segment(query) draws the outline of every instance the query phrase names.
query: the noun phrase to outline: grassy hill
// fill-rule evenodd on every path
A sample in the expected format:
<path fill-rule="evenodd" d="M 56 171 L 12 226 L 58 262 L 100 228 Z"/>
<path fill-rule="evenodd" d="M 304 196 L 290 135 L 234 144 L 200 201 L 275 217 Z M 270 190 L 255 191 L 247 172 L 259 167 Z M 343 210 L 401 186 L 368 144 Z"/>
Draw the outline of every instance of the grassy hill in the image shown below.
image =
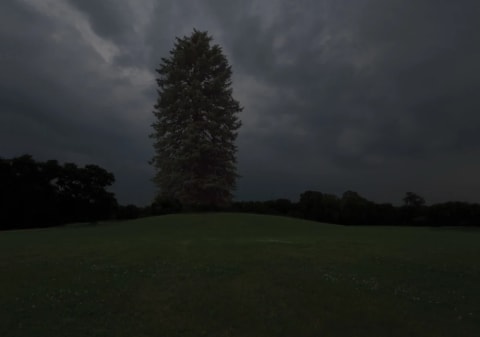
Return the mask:
<path fill-rule="evenodd" d="M 240 214 L 194 214 L 163 216 L 123 222 L 39 230 L 0 232 L 0 336 L 169 336 L 480 336 L 480 230 L 385 227 L 345 227 L 280 217 Z"/>

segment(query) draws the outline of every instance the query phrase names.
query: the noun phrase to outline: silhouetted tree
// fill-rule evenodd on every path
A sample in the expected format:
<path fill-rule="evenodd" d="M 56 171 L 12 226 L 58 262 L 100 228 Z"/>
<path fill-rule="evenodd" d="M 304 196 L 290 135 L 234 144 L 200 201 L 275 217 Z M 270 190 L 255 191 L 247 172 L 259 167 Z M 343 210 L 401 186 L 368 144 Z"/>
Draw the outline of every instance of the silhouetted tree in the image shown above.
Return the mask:
<path fill-rule="evenodd" d="M 109 218 L 117 205 L 113 194 L 104 190 L 114 182 L 114 175 L 95 165 L 88 165 L 84 168 L 80 168 L 70 162 L 61 167 L 57 161 L 37 162 L 29 155 L 8 159 L 0 159 L 0 229 L 44 227 L 75 221 L 94 221 Z"/>
<path fill-rule="evenodd" d="M 369 220 L 369 224 L 374 225 L 390 226 L 399 225 L 401 221 L 399 217 L 399 213 L 398 208 L 389 203 L 383 203 L 381 204 L 374 204 L 374 209 L 372 217 L 373 218 Z"/>
<path fill-rule="evenodd" d="M 182 205 L 178 199 L 170 198 L 159 195 L 155 198 L 155 199 L 150 208 L 153 215 L 161 215 L 166 214 L 177 213 L 182 212 L 183 208 Z"/>
<path fill-rule="evenodd" d="M 113 174 L 96 165 L 87 165 L 83 168 L 78 168 L 76 164 L 72 163 L 66 163 L 63 168 L 62 172 L 57 181 L 63 214 L 64 219 L 70 217 L 72 221 L 92 221 L 110 218 L 117 204 L 113 194 L 104 189 L 113 184 L 115 179 Z"/>
<path fill-rule="evenodd" d="M 139 218 L 142 214 L 142 209 L 132 204 L 127 204 L 129 205 L 122 206 L 118 206 L 116 212 L 116 219 L 121 220 L 134 219 Z"/>
<path fill-rule="evenodd" d="M 340 216 L 340 201 L 337 196 L 330 194 L 325 194 L 320 192 L 312 191 L 306 191 L 300 195 L 299 209 L 305 216 L 308 219 L 327 222 L 338 223 Z"/>
<path fill-rule="evenodd" d="M 288 215 L 293 211 L 293 206 L 290 200 L 286 199 L 275 199 L 277 200 L 273 200 L 265 201 L 263 206 L 264 212 L 268 212 L 269 214 Z"/>
<path fill-rule="evenodd" d="M 403 197 L 404 204 L 401 210 L 402 215 L 403 223 L 409 225 L 426 225 L 426 217 L 425 200 L 420 196 L 412 192 L 407 192 L 404 198 Z"/>
<path fill-rule="evenodd" d="M 436 204 L 429 207 L 428 212 L 428 216 L 429 224 L 433 226 L 480 226 L 480 205 L 461 202 L 448 202 L 446 203 Z"/>
<path fill-rule="evenodd" d="M 154 112 L 156 120 L 153 124 L 154 132 L 151 136 L 154 141 L 155 155 L 152 162 L 157 172 L 154 181 L 159 190 L 159 197 L 179 201 L 188 207 L 221 206 L 229 204 L 236 184 L 236 147 L 235 142 L 240 124 L 237 115 L 242 109 L 237 101 L 232 96 L 231 68 L 219 45 L 211 45 L 212 38 L 205 32 L 194 30 L 190 37 L 177 38 L 169 58 L 162 58 L 162 62 L 157 70 L 158 97 Z"/>
<path fill-rule="evenodd" d="M 353 225 L 368 225 L 373 220 L 374 204 L 366 199 L 360 196 L 357 192 L 351 191 L 344 192 L 340 201 L 341 208 L 340 217 L 340 221 L 342 224 Z"/>
<path fill-rule="evenodd" d="M 407 192 L 405 197 L 403 198 L 404 204 L 407 207 L 412 207 L 417 208 L 421 207 L 425 205 L 425 199 L 420 196 L 412 192 Z"/>
<path fill-rule="evenodd" d="M 58 223 L 58 218 L 55 213 L 56 199 L 55 188 L 51 183 L 55 169 L 55 162 L 43 163 L 36 163 L 30 155 L 25 155 L 7 160 L 2 160 L 2 164 L 3 170 L 1 178 L 2 210 L 6 227 L 16 224 L 18 228 L 32 226 L 39 227 Z"/>
<path fill-rule="evenodd" d="M 323 195 L 321 192 L 310 191 L 306 191 L 300 195 L 299 208 L 304 217 L 308 219 L 315 220 L 320 220 L 322 217 L 322 211 L 320 206 Z"/>
<path fill-rule="evenodd" d="M 408 194 L 407 205 L 396 207 L 389 203 L 377 204 L 361 196 L 357 192 L 346 191 L 340 199 L 334 195 L 313 191 L 306 191 L 300 195 L 299 203 L 293 203 L 286 199 L 282 199 L 262 201 L 247 201 L 235 202 L 229 210 L 236 212 L 267 214 L 286 215 L 323 222 L 328 222 L 347 225 L 378 225 L 385 226 L 408 225 L 451 226 L 480 226 L 480 205 L 461 202 L 450 202 L 426 207 L 424 199 L 413 193 Z"/>

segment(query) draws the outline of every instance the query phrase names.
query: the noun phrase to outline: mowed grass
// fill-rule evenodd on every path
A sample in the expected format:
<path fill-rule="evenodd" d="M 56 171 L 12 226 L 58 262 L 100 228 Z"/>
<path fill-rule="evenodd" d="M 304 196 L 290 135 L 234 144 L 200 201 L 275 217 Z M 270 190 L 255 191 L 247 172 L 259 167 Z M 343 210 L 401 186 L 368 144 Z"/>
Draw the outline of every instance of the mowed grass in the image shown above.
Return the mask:
<path fill-rule="evenodd" d="M 290 336 L 480 336 L 480 230 L 383 227 L 344 227 L 281 217 L 240 214 L 194 214 L 156 217 L 132 221 L 41 230 L 0 232 L 0 337 L 24 336 Z"/>

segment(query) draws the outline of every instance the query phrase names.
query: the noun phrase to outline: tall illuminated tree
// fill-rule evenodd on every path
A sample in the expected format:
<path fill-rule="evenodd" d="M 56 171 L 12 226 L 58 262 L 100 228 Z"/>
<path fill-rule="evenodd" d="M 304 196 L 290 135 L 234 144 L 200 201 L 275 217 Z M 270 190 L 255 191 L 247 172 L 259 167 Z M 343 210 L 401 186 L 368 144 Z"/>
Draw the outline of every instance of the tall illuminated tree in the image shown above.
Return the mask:
<path fill-rule="evenodd" d="M 163 58 L 157 72 L 158 98 L 154 108 L 155 121 L 152 125 L 154 132 L 150 135 L 154 142 L 155 155 L 151 161 L 157 171 L 153 180 L 158 188 L 158 197 L 177 199 L 184 205 L 197 206 L 222 206 L 230 204 L 238 175 L 236 169 L 236 157 L 237 147 L 235 143 L 241 123 L 238 118 L 238 113 L 242 111 L 242 107 L 232 96 L 232 69 L 220 46 L 211 44 L 212 38 L 207 33 L 194 30 L 190 37 L 177 38 L 169 57 Z"/>

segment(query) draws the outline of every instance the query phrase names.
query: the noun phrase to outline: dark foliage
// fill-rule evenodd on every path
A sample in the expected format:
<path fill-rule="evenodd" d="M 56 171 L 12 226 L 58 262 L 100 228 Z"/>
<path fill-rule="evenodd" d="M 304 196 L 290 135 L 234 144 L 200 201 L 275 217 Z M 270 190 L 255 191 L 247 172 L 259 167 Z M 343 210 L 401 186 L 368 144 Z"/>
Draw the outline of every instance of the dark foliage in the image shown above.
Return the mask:
<path fill-rule="evenodd" d="M 176 39 L 174 47 L 170 52 L 170 56 L 163 58 L 157 72 L 158 98 L 153 111 L 156 120 L 152 125 L 154 132 L 150 135 L 154 142 L 155 154 L 151 162 L 156 170 L 154 181 L 158 189 L 159 197 L 168 200 L 181 200 L 185 211 L 206 210 L 213 210 L 230 204 L 237 177 L 236 168 L 236 156 L 237 148 L 235 141 L 241 124 L 237 116 L 242 109 L 239 104 L 232 96 L 232 70 L 220 46 L 211 43 L 212 39 L 207 33 L 194 30 L 191 36 Z M 163 205 L 165 201 L 160 201 L 160 212 L 170 208 L 177 209 L 177 204 Z"/>
<path fill-rule="evenodd" d="M 480 205 L 476 204 L 460 202 L 448 202 L 430 206 L 426 211 L 429 224 L 435 226 L 480 226 Z"/>
<path fill-rule="evenodd" d="M 235 202 L 230 210 L 236 212 L 243 212 L 263 214 L 284 215 L 307 219 L 316 221 L 346 225 L 373 225 L 394 226 L 398 225 L 419 226 L 480 226 L 480 205 L 462 202 L 451 202 L 426 206 L 423 198 L 409 191 L 403 199 L 404 205 L 396 207 L 388 203 L 378 204 L 368 200 L 357 193 L 352 191 L 345 192 L 341 198 L 334 195 L 322 193 L 317 191 L 306 191 L 300 195 L 299 202 L 295 203 L 285 199 L 281 199 L 265 201 L 251 201 Z"/>
<path fill-rule="evenodd" d="M 117 207 L 115 218 L 118 220 L 124 220 L 135 219 L 141 217 L 143 214 L 143 209 L 135 205 L 130 204 L 124 206 L 122 205 Z"/>
<path fill-rule="evenodd" d="M 161 215 L 165 214 L 178 213 L 182 212 L 183 208 L 183 207 L 179 200 L 177 199 L 167 197 L 163 196 L 157 196 L 157 197 L 154 201 L 150 207 L 150 213 L 153 215 Z"/>
<path fill-rule="evenodd" d="M 105 189 L 115 181 L 113 174 L 96 165 L 88 165 L 82 168 L 72 163 L 67 163 L 62 166 L 56 161 L 37 162 L 29 154 L 10 159 L 0 159 L 0 230 L 9 229 L 44 227 L 54 226 L 71 222 L 91 222 L 110 218 L 117 205 L 114 195 Z"/>

